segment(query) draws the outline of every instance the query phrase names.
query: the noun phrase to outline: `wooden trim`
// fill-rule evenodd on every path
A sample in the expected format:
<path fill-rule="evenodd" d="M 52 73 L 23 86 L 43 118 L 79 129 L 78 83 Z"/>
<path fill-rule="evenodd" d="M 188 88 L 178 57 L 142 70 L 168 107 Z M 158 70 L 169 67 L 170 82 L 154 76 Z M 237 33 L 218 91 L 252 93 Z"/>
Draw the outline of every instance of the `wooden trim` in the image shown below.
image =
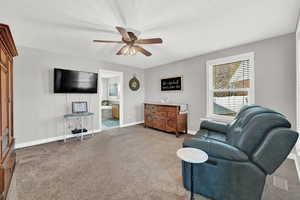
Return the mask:
<path fill-rule="evenodd" d="M 0 200 L 1 198 L 5 199 L 8 191 L 11 179 L 14 170 L 16 157 L 14 150 L 15 145 L 15 141 L 13 137 L 13 99 L 13 85 L 12 81 L 13 77 L 13 57 L 17 55 L 17 50 L 15 45 L 10 31 L 8 26 L 0 23 L 0 39 L 1 57 L 2 55 L 0 66 L 1 75 L 0 80 L 0 86 L 3 92 L 5 90 L 7 91 L 0 94 L 0 95 L 1 99 L 0 113 L 5 117 L 0 124 L 0 131 L 1 129 L 0 138 L 1 157 L 0 168 L 0 188 L 3 191 L 0 191 Z M 5 149 L 3 149 L 3 137 L 5 137 Z M 7 124 L 2 123 L 3 120 L 7 120 Z M 9 130 L 6 133 L 6 127 Z M 3 108 L 6 110 L 4 114 Z"/>
<path fill-rule="evenodd" d="M 11 56 L 14 57 L 18 55 L 17 49 L 13 39 L 12 34 L 8 25 L 4 24 L 1 24 L 0 22 L 0 34 L 4 39 L 3 44 L 4 42 L 5 47 L 8 49 Z"/>
<path fill-rule="evenodd" d="M 7 73 L 8 71 L 7 67 L 0 62 L 0 66 L 3 70 L 3 71 Z"/>

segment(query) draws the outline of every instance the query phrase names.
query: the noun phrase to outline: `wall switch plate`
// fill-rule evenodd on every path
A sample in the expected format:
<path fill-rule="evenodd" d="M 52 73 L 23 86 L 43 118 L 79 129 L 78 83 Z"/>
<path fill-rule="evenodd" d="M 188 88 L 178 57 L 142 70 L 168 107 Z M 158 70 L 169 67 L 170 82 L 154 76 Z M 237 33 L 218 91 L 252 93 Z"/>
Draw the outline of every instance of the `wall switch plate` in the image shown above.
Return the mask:
<path fill-rule="evenodd" d="M 288 191 L 288 181 L 285 179 L 277 176 L 273 176 L 273 184 L 274 186 L 283 190 Z"/>

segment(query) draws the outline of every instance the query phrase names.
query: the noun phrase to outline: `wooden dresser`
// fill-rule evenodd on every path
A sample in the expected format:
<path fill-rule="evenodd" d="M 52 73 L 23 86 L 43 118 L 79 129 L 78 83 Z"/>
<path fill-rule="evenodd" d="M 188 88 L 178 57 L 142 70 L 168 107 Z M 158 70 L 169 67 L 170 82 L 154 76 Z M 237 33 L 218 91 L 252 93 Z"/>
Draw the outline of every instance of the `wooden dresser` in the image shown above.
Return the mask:
<path fill-rule="evenodd" d="M 144 125 L 145 127 L 149 127 L 161 130 L 168 132 L 172 132 L 176 133 L 176 137 L 179 137 L 179 133 L 182 132 L 187 133 L 187 113 L 180 113 L 180 105 L 166 104 L 157 104 L 145 103 L 144 106 Z"/>
<path fill-rule="evenodd" d="M 1 135 L 0 139 L 1 143 L 1 152 L 0 175 L 0 200 L 5 200 L 10 184 L 16 161 L 16 155 L 14 149 L 13 119 L 13 57 L 17 56 L 17 51 L 13 40 L 12 35 L 8 26 L 0 23 L 0 64 L 1 70 L 0 79 L 1 91 L 0 95 L 1 109 L 1 124 L 0 122 L 1 130 Z"/>

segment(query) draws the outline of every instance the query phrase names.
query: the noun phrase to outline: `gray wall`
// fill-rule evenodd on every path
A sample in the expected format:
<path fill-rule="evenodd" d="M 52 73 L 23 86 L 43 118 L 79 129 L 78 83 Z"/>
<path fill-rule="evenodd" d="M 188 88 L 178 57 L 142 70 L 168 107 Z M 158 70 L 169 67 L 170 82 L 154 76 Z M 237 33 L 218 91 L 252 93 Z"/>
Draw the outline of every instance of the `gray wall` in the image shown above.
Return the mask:
<path fill-rule="evenodd" d="M 181 61 L 145 70 L 145 78 L 146 88 L 145 99 L 154 101 L 169 97 L 170 101 L 180 103 L 188 103 L 190 107 L 189 122 L 189 129 L 196 130 L 199 128 L 200 118 L 206 117 L 206 61 L 209 60 L 251 52 L 255 52 L 255 103 L 272 108 L 285 114 L 292 123 L 295 129 L 296 111 L 296 80 L 295 33 L 286 35 L 257 42 L 215 52 L 195 57 Z M 179 93 L 164 93 L 160 92 L 160 78 L 176 75 L 184 75 L 184 90 Z"/>
<path fill-rule="evenodd" d="M 101 78 L 101 84 L 102 82 L 101 88 L 102 90 L 101 95 L 102 95 L 101 99 L 104 100 L 108 100 L 108 78 Z"/>
<path fill-rule="evenodd" d="M 99 126 L 99 98 L 97 94 L 81 95 L 70 94 L 67 99 L 65 94 L 53 94 L 52 90 L 53 74 L 52 69 L 56 66 L 64 68 L 96 72 L 100 69 L 115 70 L 124 72 L 124 123 L 126 124 L 143 120 L 143 110 L 142 103 L 144 99 L 151 100 L 159 100 L 168 96 L 171 101 L 179 103 L 187 103 L 190 105 L 189 124 L 189 129 L 194 130 L 198 130 L 200 119 L 206 116 L 206 61 L 208 60 L 250 52 L 255 52 L 255 103 L 269 107 L 284 113 L 290 119 L 295 129 L 296 107 L 296 75 L 295 38 L 294 33 L 282 36 L 219 51 L 173 63 L 145 70 L 124 66 L 111 64 L 83 58 L 73 57 L 25 47 L 19 47 L 19 55 L 15 60 L 14 85 L 15 89 L 14 93 L 15 117 L 15 134 L 17 143 L 30 142 L 36 140 L 45 139 L 63 135 L 62 117 L 66 112 L 70 112 L 70 105 L 72 100 L 87 100 L 90 104 L 90 110 L 96 112 L 97 116 L 95 121 Z M 184 75 L 184 88 L 182 92 L 178 93 L 160 93 L 160 78 L 176 75 Z M 132 77 L 134 73 L 141 82 L 141 89 L 136 92 L 131 91 L 128 86 L 128 82 Z"/>
<path fill-rule="evenodd" d="M 100 68 L 110 70 L 115 70 L 124 72 L 124 124 L 131 123 L 143 120 L 143 110 L 142 103 L 144 100 L 144 71 L 140 69 L 100 62 L 87 59 L 56 54 L 50 52 L 23 47 L 18 47 L 19 55 L 15 60 L 14 83 L 14 115 L 15 119 L 14 123 L 15 131 L 16 143 L 30 142 L 36 140 L 45 139 L 59 136 L 63 134 L 63 126 L 62 119 L 63 115 L 70 111 L 71 100 L 87 100 L 90 105 L 90 111 L 96 113 L 95 123 L 98 129 L 100 124 L 99 115 L 99 96 L 96 94 L 81 95 L 75 94 L 70 94 L 67 96 L 64 94 L 53 94 L 53 69 L 55 66 L 63 68 L 94 72 L 98 72 Z M 128 86 L 128 82 L 132 77 L 134 73 L 141 82 L 141 89 L 136 92 L 131 91 Z"/>

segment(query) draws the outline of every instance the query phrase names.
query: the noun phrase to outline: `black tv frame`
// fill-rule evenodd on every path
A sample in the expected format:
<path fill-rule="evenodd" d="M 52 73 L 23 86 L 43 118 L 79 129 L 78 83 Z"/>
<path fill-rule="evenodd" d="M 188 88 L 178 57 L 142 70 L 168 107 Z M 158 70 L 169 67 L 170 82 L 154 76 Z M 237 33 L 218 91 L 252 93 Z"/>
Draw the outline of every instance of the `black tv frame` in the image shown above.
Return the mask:
<path fill-rule="evenodd" d="M 97 94 L 98 92 L 98 73 L 84 71 L 68 69 L 58 68 L 54 68 L 53 73 L 54 71 L 53 76 L 53 89 L 54 93 L 61 94 Z M 55 75 L 56 77 L 55 72 L 57 70 L 63 70 L 72 72 L 87 73 L 96 75 L 96 92 L 64 92 L 63 90 L 63 92 L 56 90 L 55 83 Z"/>

